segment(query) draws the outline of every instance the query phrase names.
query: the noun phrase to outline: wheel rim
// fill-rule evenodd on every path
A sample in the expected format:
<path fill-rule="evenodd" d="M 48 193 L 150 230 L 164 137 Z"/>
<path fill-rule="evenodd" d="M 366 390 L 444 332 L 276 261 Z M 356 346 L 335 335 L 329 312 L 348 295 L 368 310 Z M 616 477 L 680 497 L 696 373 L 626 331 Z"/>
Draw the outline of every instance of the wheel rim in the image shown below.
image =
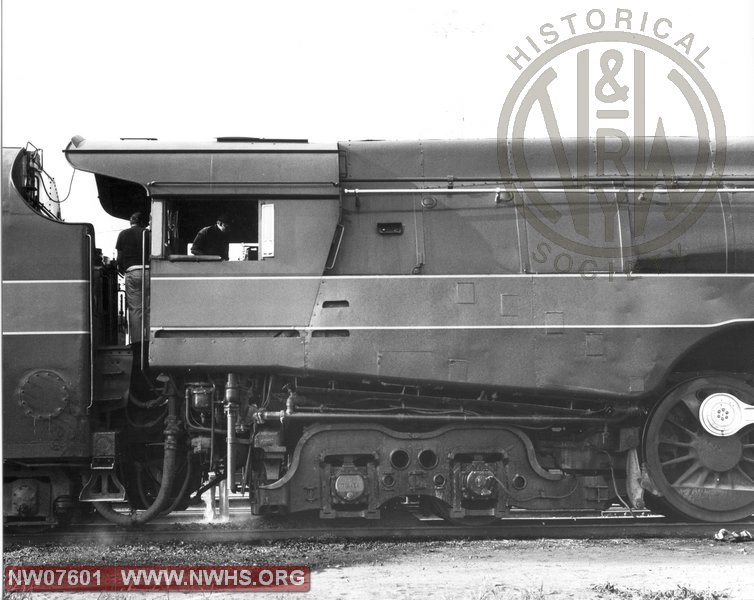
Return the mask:
<path fill-rule="evenodd" d="M 645 456 L 651 479 L 672 510 L 692 519 L 717 522 L 730 521 L 745 518 L 754 513 L 754 427 L 749 426 L 732 435 L 722 437 L 712 435 L 705 430 L 698 417 L 702 402 L 713 394 L 729 394 L 750 405 L 754 405 L 754 389 L 740 381 L 721 377 L 691 380 L 675 388 L 660 402 L 650 419 L 645 435 Z"/>

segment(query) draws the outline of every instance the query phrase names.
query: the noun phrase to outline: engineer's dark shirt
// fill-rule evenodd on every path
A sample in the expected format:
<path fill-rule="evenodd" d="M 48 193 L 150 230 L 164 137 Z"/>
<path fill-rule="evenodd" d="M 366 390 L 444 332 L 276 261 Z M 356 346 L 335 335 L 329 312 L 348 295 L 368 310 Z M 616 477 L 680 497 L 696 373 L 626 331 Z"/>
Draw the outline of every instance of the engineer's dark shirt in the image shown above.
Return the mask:
<path fill-rule="evenodd" d="M 203 228 L 199 231 L 192 245 L 191 252 L 196 255 L 218 255 L 227 261 L 229 257 L 229 239 L 228 235 L 220 230 L 216 225 Z"/>

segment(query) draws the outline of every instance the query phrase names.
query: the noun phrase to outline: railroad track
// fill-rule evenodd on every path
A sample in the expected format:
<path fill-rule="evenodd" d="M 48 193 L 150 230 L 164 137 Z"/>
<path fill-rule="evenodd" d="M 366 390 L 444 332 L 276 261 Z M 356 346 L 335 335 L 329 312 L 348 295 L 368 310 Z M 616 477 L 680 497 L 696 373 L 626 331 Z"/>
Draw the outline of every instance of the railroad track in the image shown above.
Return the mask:
<path fill-rule="evenodd" d="M 125 529 L 103 522 L 45 531 L 10 529 L 5 532 L 5 545 L 37 545 L 45 543 L 74 544 L 84 542 L 110 544 L 129 543 L 133 544 L 176 541 L 212 543 L 251 543 L 302 540 L 326 542 L 355 540 L 531 539 L 682 538 L 710 538 L 721 528 L 737 531 L 745 529 L 754 530 L 754 519 L 733 523 L 685 523 L 673 522 L 663 517 L 646 514 L 637 517 L 617 516 L 589 517 L 548 517 L 503 519 L 493 524 L 479 525 L 454 525 L 441 520 L 422 518 L 410 513 L 395 513 L 375 522 L 356 519 L 328 521 L 311 518 L 270 519 L 249 516 L 247 512 L 232 513 L 228 521 L 220 523 L 202 521 L 200 511 L 194 511 L 193 515 L 184 515 L 179 519 L 172 518 L 161 519 L 141 528 Z"/>

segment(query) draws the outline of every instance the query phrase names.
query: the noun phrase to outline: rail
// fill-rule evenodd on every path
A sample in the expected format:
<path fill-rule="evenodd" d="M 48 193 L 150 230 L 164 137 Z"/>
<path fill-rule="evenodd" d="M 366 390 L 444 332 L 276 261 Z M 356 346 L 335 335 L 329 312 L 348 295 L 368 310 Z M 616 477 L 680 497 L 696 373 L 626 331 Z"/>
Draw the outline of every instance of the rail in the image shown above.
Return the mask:
<path fill-rule="evenodd" d="M 354 525 L 354 519 L 336 520 L 318 520 L 297 515 L 281 518 L 249 517 L 247 506 L 241 511 L 232 510 L 229 523 L 218 527 L 208 526 L 202 511 L 194 510 L 157 519 L 146 528 L 128 530 L 100 522 L 52 530 L 35 531 L 6 527 L 4 539 L 7 544 L 36 546 L 45 543 L 71 543 L 77 541 L 107 540 L 108 544 L 165 542 L 177 540 L 201 543 L 255 543 L 265 541 L 304 540 L 332 543 L 342 540 L 372 540 L 505 539 L 575 539 L 706 538 L 710 539 L 721 527 L 731 530 L 752 529 L 753 520 L 733 523 L 700 523 L 674 522 L 664 517 L 651 515 L 634 518 L 610 516 L 598 517 L 552 517 L 548 516 L 507 518 L 483 525 L 450 524 L 438 519 L 421 519 L 410 513 L 386 515 L 378 521 L 362 521 Z"/>

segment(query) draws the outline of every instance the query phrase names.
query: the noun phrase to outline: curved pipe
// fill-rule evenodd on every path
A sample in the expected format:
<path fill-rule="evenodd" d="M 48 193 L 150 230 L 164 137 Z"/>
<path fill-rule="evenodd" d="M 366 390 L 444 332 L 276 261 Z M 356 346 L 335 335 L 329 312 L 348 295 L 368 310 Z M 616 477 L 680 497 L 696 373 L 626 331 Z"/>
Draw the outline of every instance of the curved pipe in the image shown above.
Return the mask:
<path fill-rule="evenodd" d="M 150 409 L 154 407 L 159 406 L 163 404 L 166 398 L 164 394 L 160 394 L 158 397 L 148 401 L 141 401 L 135 397 L 132 393 L 129 393 L 129 401 L 136 406 L 140 408 L 146 409 Z"/>
<path fill-rule="evenodd" d="M 177 411 L 176 406 L 177 402 L 175 397 L 171 397 L 169 401 L 169 414 L 166 419 L 165 440 L 162 477 L 160 488 L 157 496 L 151 506 L 146 510 L 129 514 L 123 514 L 114 510 L 110 502 L 94 502 L 93 504 L 98 513 L 107 520 L 119 526 L 131 526 L 143 524 L 162 514 L 171 503 L 170 493 L 177 471 L 177 452 L 178 448 L 177 437 L 179 430 L 176 415 Z"/>
<path fill-rule="evenodd" d="M 187 460 L 187 472 L 180 490 L 174 497 L 173 501 L 164 512 L 166 515 L 174 511 L 185 496 L 193 477 L 194 467 L 190 455 Z"/>
<path fill-rule="evenodd" d="M 173 494 L 173 501 L 165 510 L 162 514 L 165 515 L 169 514 L 175 510 L 186 494 L 194 472 L 193 462 L 189 456 L 186 462 L 186 475 L 180 489 L 177 494 Z M 136 481 L 137 490 L 141 501 L 144 506 L 150 505 L 140 476 L 137 476 Z M 178 468 L 176 473 L 181 470 Z"/>

